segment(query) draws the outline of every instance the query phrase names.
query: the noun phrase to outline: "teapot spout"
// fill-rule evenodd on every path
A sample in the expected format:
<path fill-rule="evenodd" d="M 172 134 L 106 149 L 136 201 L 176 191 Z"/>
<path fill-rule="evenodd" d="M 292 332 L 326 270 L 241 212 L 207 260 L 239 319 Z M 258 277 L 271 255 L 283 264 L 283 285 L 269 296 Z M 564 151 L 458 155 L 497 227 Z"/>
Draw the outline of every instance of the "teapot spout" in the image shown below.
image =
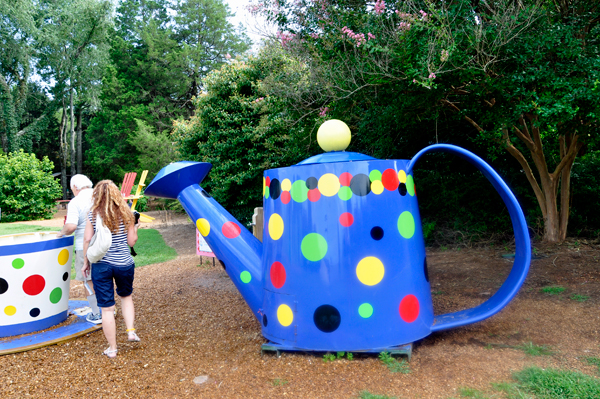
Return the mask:
<path fill-rule="evenodd" d="M 262 243 L 255 237 L 218 203 L 199 185 L 212 167 L 211 163 L 189 162 L 177 162 L 164 167 L 147 187 L 144 194 L 147 196 L 178 199 L 195 225 L 221 263 L 257 319 L 261 321 L 259 313 L 262 303 Z"/>

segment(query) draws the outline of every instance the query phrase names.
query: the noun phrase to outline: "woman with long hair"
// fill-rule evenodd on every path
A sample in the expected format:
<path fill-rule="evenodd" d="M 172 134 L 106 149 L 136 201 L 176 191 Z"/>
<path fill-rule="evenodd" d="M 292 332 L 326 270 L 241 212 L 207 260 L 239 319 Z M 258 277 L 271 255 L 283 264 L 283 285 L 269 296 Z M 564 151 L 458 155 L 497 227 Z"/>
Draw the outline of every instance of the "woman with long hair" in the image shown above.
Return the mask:
<path fill-rule="evenodd" d="M 103 331 L 110 346 L 102 354 L 114 359 L 117 355 L 116 329 L 114 313 L 115 305 L 113 279 L 117 289 L 117 293 L 120 297 L 123 316 L 129 341 L 141 341 L 135 332 L 134 323 L 134 306 L 132 296 L 135 264 L 129 248 L 134 246 L 138 238 L 137 231 L 140 223 L 135 223 L 135 218 L 116 185 L 111 180 L 104 180 L 97 183 L 92 196 L 92 205 L 84 233 L 84 264 L 82 271 L 86 276 L 90 269 L 90 263 L 87 257 L 87 251 L 96 228 L 97 216 L 100 215 L 102 222 L 112 232 L 112 243 L 108 251 L 102 259 L 93 265 L 92 272 L 92 279 L 96 292 L 98 306 L 102 309 L 102 317 Z"/>

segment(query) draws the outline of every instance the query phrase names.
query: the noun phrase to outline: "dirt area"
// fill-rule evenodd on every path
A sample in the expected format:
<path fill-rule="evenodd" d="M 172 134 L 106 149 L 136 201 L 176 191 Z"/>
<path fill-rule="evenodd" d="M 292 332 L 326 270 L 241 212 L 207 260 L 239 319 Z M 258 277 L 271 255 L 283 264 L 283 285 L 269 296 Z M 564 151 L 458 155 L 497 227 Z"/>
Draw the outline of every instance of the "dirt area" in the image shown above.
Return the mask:
<path fill-rule="evenodd" d="M 559 246 L 535 246 L 539 257 L 532 262 L 530 273 L 518 296 L 498 315 L 477 324 L 431 335 L 415 344 L 408 374 L 392 373 L 376 356 L 356 355 L 353 360 L 323 361 L 323 354 L 285 353 L 279 358 L 269 353 L 261 355 L 260 347 L 264 340 L 258 323 L 220 265 L 194 255 L 194 226 L 188 219 L 158 215 L 154 227 L 160 231 L 168 244 L 179 252 L 176 260 L 137 269 L 134 287 L 137 330 L 143 342 L 135 344 L 127 342 L 122 318 L 117 320 L 119 351 L 116 360 L 110 360 L 100 354 L 107 345 L 103 334 L 99 331 L 63 344 L 0 358 L 0 398 L 46 397 L 143 398 L 354 398 L 362 391 L 402 398 L 458 398 L 460 388 L 467 387 L 492 392 L 490 383 L 510 381 L 512 373 L 530 365 L 576 370 L 593 375 L 597 368 L 588 364 L 584 357 L 600 357 L 600 247 L 598 243 L 572 241 Z M 428 263 L 436 315 L 466 308 L 480 303 L 494 293 L 509 272 L 513 260 L 503 258 L 510 248 L 486 248 L 454 250 L 428 250 Z M 528 342 L 549 347 L 554 355 L 533 357 L 514 347 Z M 566 289 L 558 295 L 543 294 L 541 287 L 558 286 Z M 71 297 L 81 296 L 82 291 L 77 282 L 72 282 Z"/>

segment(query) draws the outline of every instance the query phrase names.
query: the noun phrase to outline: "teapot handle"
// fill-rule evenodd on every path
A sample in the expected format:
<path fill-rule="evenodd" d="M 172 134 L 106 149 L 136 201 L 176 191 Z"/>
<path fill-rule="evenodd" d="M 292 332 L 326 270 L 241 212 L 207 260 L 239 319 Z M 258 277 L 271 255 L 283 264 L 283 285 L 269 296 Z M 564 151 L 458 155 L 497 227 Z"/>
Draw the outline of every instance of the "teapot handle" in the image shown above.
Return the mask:
<path fill-rule="evenodd" d="M 481 321 L 497 313 L 511 301 L 522 285 L 528 272 L 531 259 L 531 245 L 527 226 L 523 212 L 517 200 L 501 177 L 483 160 L 474 154 L 462 148 L 453 145 L 437 144 L 425 148 L 416 154 L 409 163 L 406 174 L 412 173 L 413 167 L 422 155 L 431 152 L 445 152 L 455 154 L 476 166 L 492 184 L 502 198 L 508 210 L 514 230 L 516 249 L 515 259 L 510 273 L 506 280 L 496 293 L 485 302 L 473 308 L 437 316 L 434 319 L 431 331 L 439 331 L 453 328 Z"/>

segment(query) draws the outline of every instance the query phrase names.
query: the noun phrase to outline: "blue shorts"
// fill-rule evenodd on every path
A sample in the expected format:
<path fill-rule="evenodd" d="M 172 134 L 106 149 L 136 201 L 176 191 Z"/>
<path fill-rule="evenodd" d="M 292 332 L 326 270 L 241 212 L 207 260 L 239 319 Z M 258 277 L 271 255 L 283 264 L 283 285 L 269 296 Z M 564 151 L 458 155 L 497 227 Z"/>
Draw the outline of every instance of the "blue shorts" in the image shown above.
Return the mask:
<path fill-rule="evenodd" d="M 126 297 L 131 295 L 133 291 L 133 285 L 135 264 L 128 266 L 117 266 L 101 262 L 92 265 L 92 278 L 98 306 L 102 308 L 110 307 L 115 305 L 113 279 L 116 284 L 117 290 L 117 294 L 121 297 Z"/>

